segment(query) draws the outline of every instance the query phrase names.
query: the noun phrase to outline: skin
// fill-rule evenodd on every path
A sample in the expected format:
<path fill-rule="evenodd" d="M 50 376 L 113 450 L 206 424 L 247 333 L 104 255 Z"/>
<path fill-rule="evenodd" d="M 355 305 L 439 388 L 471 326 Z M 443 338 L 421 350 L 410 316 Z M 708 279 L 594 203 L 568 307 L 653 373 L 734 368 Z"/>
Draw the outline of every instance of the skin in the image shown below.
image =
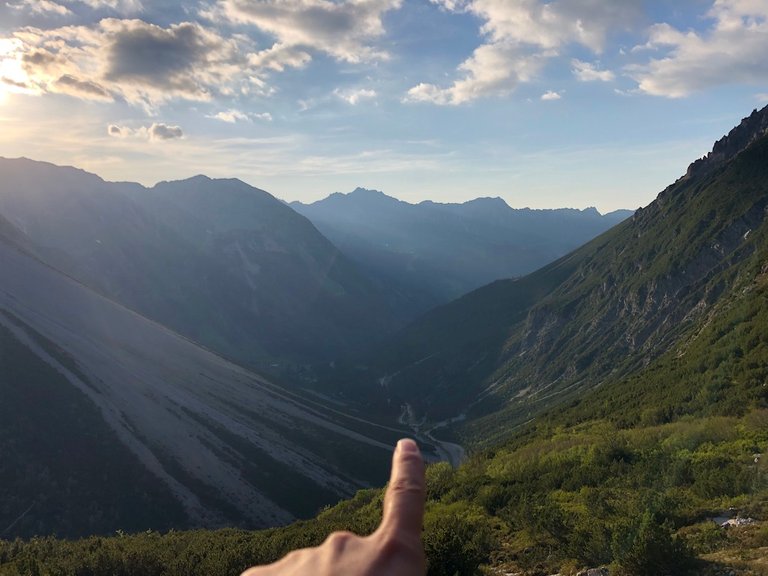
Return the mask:
<path fill-rule="evenodd" d="M 382 523 L 374 533 L 366 537 L 361 537 L 349 532 L 334 532 L 318 547 L 293 551 L 274 564 L 250 568 L 240 576 L 294 576 L 310 574 L 317 576 L 343 575 L 348 576 L 425 576 L 425 557 L 421 538 L 425 501 L 424 462 L 416 443 L 409 439 L 399 440 L 393 455 L 391 478 L 385 494 Z"/>

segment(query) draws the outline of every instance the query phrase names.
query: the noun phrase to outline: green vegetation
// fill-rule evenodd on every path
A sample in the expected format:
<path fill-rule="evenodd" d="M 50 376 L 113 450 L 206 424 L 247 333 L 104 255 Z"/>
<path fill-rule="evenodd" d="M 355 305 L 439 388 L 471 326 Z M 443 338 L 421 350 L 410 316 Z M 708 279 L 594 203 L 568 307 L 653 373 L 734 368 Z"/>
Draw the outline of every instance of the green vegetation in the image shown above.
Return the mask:
<path fill-rule="evenodd" d="M 725 531 L 706 519 L 731 508 L 760 521 L 768 521 L 768 467 L 764 458 L 755 463 L 754 451 L 768 448 L 768 408 L 750 410 L 741 417 L 687 418 L 667 424 L 622 429 L 607 421 L 594 421 L 558 430 L 477 455 L 456 471 L 443 462 L 428 468 L 428 501 L 424 537 L 431 575 L 477 574 L 484 564 L 532 574 L 549 574 L 588 566 L 611 565 L 617 573 L 629 576 L 683 574 L 690 567 L 700 574 L 709 565 L 697 559 L 737 548 L 743 552 L 768 546 L 768 523 Z M 318 544 L 333 530 L 347 529 L 366 534 L 374 529 L 380 516 L 381 491 L 367 490 L 312 519 L 279 529 L 251 532 L 233 530 L 157 533 L 95 537 L 73 542 L 46 538 L 0 544 L 0 572 L 3 576 L 36 574 L 67 575 L 200 576 L 234 575 L 249 565 L 275 560 L 291 549 Z"/>

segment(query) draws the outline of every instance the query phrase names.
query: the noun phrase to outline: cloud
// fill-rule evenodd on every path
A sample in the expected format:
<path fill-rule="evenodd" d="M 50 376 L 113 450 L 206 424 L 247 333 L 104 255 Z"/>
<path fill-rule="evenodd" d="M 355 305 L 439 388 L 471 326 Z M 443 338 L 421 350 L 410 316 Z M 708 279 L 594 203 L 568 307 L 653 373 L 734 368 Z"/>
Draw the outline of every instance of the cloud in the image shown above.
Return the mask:
<path fill-rule="evenodd" d="M 542 101 L 554 101 L 562 99 L 562 95 L 558 92 L 552 91 L 548 91 L 543 94 L 540 97 Z"/>
<path fill-rule="evenodd" d="M 108 125 L 107 132 L 109 136 L 122 139 L 130 138 L 151 141 L 165 141 L 182 139 L 184 135 L 182 129 L 178 126 L 173 126 L 162 123 L 154 123 L 147 127 L 142 127 L 135 129 L 129 127 L 112 124 Z"/>
<path fill-rule="evenodd" d="M 178 126 L 171 126 L 160 123 L 153 123 L 148 130 L 150 140 L 171 140 L 183 138 L 183 130 Z"/>
<path fill-rule="evenodd" d="M 458 105 L 481 98 L 506 95 L 513 91 L 519 84 L 533 80 L 549 60 L 559 56 L 563 47 L 573 44 L 581 46 L 597 54 L 603 53 L 609 34 L 629 28 L 642 16 L 641 5 L 634 0 L 618 0 L 608 3 L 598 0 L 519 0 L 513 3 L 506 0 L 429 0 L 444 9 L 472 14 L 483 21 L 480 31 L 486 40 L 458 69 L 460 77 L 445 89 L 425 82 L 409 90 L 406 100 Z"/>
<path fill-rule="evenodd" d="M 38 90 L 28 82 L 27 76 L 24 70 L 24 66 L 20 50 L 23 45 L 18 39 L 6 39 L 0 38 L 0 79 L 3 85 L 2 94 L 9 92 L 29 94 L 39 94 Z"/>
<path fill-rule="evenodd" d="M 252 25 L 277 39 L 277 45 L 313 49 L 330 55 L 339 60 L 350 62 L 358 62 L 388 58 L 387 53 L 373 46 L 372 41 L 384 35 L 383 17 L 385 13 L 400 8 L 403 0 L 264 0 L 256 2 L 248 0 L 220 0 L 216 8 L 206 13 L 207 17 L 217 20 L 225 19 L 231 22 Z"/>
<path fill-rule="evenodd" d="M 107 8 L 122 14 L 133 14 L 141 12 L 144 10 L 144 6 L 140 0 L 77 0 L 80 2 L 87 5 L 95 10 Z"/>
<path fill-rule="evenodd" d="M 377 95 L 377 91 L 370 89 L 363 89 L 345 90 L 335 89 L 334 94 L 341 99 L 352 105 L 356 105 L 363 101 L 376 99 Z"/>
<path fill-rule="evenodd" d="M 53 92 L 63 93 L 85 99 L 104 100 L 120 99 L 152 109 L 168 101 L 179 98 L 194 101 L 208 101 L 219 95 L 270 93 L 265 80 L 269 72 L 287 66 L 299 66 L 304 60 L 297 52 L 285 52 L 278 61 L 277 51 L 270 57 L 255 51 L 252 40 L 242 34 L 225 38 L 216 31 L 195 23 L 186 22 L 163 27 L 140 20 L 107 18 L 90 26 L 68 26 L 46 30 L 28 27 L 14 32 L 14 49 L 12 53 L 0 54 L 0 68 L 4 59 L 21 59 L 25 74 L 24 81 L 40 93 Z"/>
<path fill-rule="evenodd" d="M 538 0 L 519 0 L 513 3 L 506 0 L 474 0 L 465 3 L 465 10 L 486 21 L 481 30 L 493 41 L 508 40 L 546 49 L 555 49 L 570 43 L 582 45 L 597 53 L 603 52 L 609 33 L 630 27 L 642 15 L 640 3 L 635 0 L 615 0 L 611 2 L 600 0 L 556 0 L 549 2 Z"/>
<path fill-rule="evenodd" d="M 270 48 L 249 55 L 249 63 L 256 68 L 265 68 L 281 72 L 288 68 L 302 68 L 311 61 L 311 56 L 305 51 L 294 46 L 288 46 L 281 44 L 276 44 Z"/>
<path fill-rule="evenodd" d="M 229 109 L 208 117 L 229 123 L 236 123 L 242 121 L 262 120 L 263 121 L 271 122 L 273 119 L 272 115 L 268 112 L 253 114 L 246 113 L 235 109 Z"/>
<path fill-rule="evenodd" d="M 650 28 L 648 44 L 636 47 L 635 52 L 642 49 L 664 52 L 663 56 L 650 59 L 647 63 L 630 65 L 627 70 L 630 76 L 637 81 L 639 90 L 647 94 L 673 98 L 685 97 L 695 92 L 723 85 L 744 84 L 765 84 L 768 77 L 768 60 L 765 56 L 768 52 L 768 3 L 761 0 L 716 0 L 705 16 L 711 25 L 702 32 L 691 30 L 682 31 L 666 23 L 657 24 Z"/>
<path fill-rule="evenodd" d="M 0 77 L 0 81 L 6 85 L 21 90 L 25 90 L 29 87 L 25 83 L 13 80 L 13 79 L 4 76 Z"/>
<path fill-rule="evenodd" d="M 69 74 L 65 74 L 55 81 L 55 86 L 58 92 L 89 99 L 108 101 L 112 101 L 112 96 L 105 88 L 94 82 L 86 80 L 81 80 Z"/>
<path fill-rule="evenodd" d="M 464 3 L 462 0 L 429 0 L 431 3 L 439 6 L 443 9 L 449 11 L 459 11 Z"/>
<path fill-rule="evenodd" d="M 464 74 L 462 78 L 455 81 L 449 88 L 441 88 L 432 84 L 422 83 L 410 89 L 406 97 L 406 101 L 417 102 L 429 102 L 440 105 L 461 105 L 480 98 L 495 96 L 504 96 L 510 93 L 522 83 L 532 80 L 538 73 L 551 53 L 546 51 L 534 54 L 527 54 L 517 45 L 505 42 L 482 45 L 476 49 L 471 57 L 459 66 L 459 70 Z"/>
<path fill-rule="evenodd" d="M 10 7 L 19 10 L 26 9 L 37 14 L 46 14 L 60 16 L 65 16 L 73 14 L 67 7 L 51 0 L 22 0 L 16 4 L 10 4 Z"/>
<path fill-rule="evenodd" d="M 230 123 L 235 123 L 239 121 L 250 121 L 249 115 L 237 110 L 231 109 L 229 110 L 223 111 L 208 117 L 215 119 L 225 122 Z"/>
<path fill-rule="evenodd" d="M 615 74 L 609 70 L 600 70 L 597 64 L 586 62 L 576 59 L 571 60 L 573 74 L 580 82 L 591 82 L 595 81 L 608 82 L 615 80 Z"/>
<path fill-rule="evenodd" d="M 755 95 L 756 99 L 760 102 L 768 102 L 768 93 L 761 93 Z"/>

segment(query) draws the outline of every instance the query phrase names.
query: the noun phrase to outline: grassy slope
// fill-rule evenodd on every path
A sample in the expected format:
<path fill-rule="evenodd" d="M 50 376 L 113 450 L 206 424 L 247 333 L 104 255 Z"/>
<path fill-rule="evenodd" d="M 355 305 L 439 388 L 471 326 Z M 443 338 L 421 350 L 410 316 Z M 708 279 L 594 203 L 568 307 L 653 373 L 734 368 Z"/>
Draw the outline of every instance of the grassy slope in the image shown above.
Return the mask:
<path fill-rule="evenodd" d="M 634 372 L 687 336 L 732 287 L 733 271 L 765 245 L 764 219 L 768 198 L 768 138 L 764 138 L 724 167 L 693 179 L 679 181 L 661 194 L 658 200 L 629 220 L 561 260 L 519 281 L 495 283 L 429 314 L 398 336 L 374 366 L 374 372 L 391 375 L 390 390 L 426 411 L 434 421 L 456 414 L 479 395 L 486 400 L 475 404 L 473 418 L 503 409 L 505 422 L 517 425 L 539 410 L 602 383 Z"/>

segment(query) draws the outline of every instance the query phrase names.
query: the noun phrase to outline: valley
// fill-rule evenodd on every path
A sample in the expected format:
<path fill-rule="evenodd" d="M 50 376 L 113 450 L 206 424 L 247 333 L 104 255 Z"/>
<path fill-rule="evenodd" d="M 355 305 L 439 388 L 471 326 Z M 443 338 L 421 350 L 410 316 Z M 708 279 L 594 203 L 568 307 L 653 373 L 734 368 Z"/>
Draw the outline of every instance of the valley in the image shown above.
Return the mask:
<path fill-rule="evenodd" d="M 66 532 L 84 522 L 101 535 L 123 522 L 138 533 L 128 537 L 0 542 L 0 573 L 105 574 L 226 574 L 278 558 L 291 549 L 320 543 L 331 530 L 371 533 L 379 521 L 390 448 L 401 435 L 411 435 L 423 445 L 429 462 L 424 540 L 430 576 L 456 573 L 575 574 L 601 566 L 617 574 L 760 574 L 768 543 L 768 480 L 764 455 L 768 449 L 768 107 L 747 117 L 645 208 L 527 275 L 500 278 L 416 316 L 416 284 L 398 292 L 394 275 L 375 275 L 289 208 L 239 181 L 198 178 L 154 187 L 117 186 L 68 169 L 15 162 L 0 196 L 0 335 L 9 354 L 0 358 L 0 386 L 11 393 L 6 415 L 25 410 L 25 376 L 38 394 L 34 413 L 51 414 L 46 397 L 66 398 L 67 418 L 80 410 L 105 441 L 77 432 L 99 454 L 113 446 L 112 466 L 138 474 L 124 504 L 105 492 L 106 517 L 67 510 L 42 518 L 51 505 L 31 497 L 10 497 L 0 519 L 12 536 Z M 61 454 L 78 439 L 63 433 L 69 420 L 50 420 L 57 433 L 38 441 L 28 421 L 0 429 L 1 446 L 21 446 L 0 472 L 13 481 L 9 494 L 24 487 L 15 469 L 36 470 L 34 490 L 68 493 L 50 478 L 69 477 L 73 502 L 83 499 L 91 478 L 54 459 L 47 470 L 24 446 Z M 34 208 L 34 195 L 19 195 L 7 182 L 50 182 L 49 170 L 77 194 L 81 182 L 91 183 L 70 215 L 105 204 L 134 215 L 117 226 L 113 245 L 106 224 L 98 233 L 55 227 L 59 217 Z M 750 520 L 727 531 L 710 520 L 718 516 Z M 140 534 L 140 529 L 208 528 L 203 531 Z M 175 247 L 158 261 L 147 256 L 168 240 Z M 125 251 L 130 254 L 102 278 L 97 272 Z M 198 272 L 217 281 L 183 290 Z M 123 563 L 127 554 L 146 562 L 145 572 Z M 169 508 L 165 523 L 150 513 L 160 503 Z M 183 264 L 166 270 L 172 252 L 182 256 Z M 139 245 L 125 223 L 145 231 Z M 145 282 L 124 290 L 125 275 Z M 309 350 L 306 341 L 329 339 Z M 468 206 L 441 207 L 455 214 Z M 205 559 L 190 569 L 189 557 Z"/>

